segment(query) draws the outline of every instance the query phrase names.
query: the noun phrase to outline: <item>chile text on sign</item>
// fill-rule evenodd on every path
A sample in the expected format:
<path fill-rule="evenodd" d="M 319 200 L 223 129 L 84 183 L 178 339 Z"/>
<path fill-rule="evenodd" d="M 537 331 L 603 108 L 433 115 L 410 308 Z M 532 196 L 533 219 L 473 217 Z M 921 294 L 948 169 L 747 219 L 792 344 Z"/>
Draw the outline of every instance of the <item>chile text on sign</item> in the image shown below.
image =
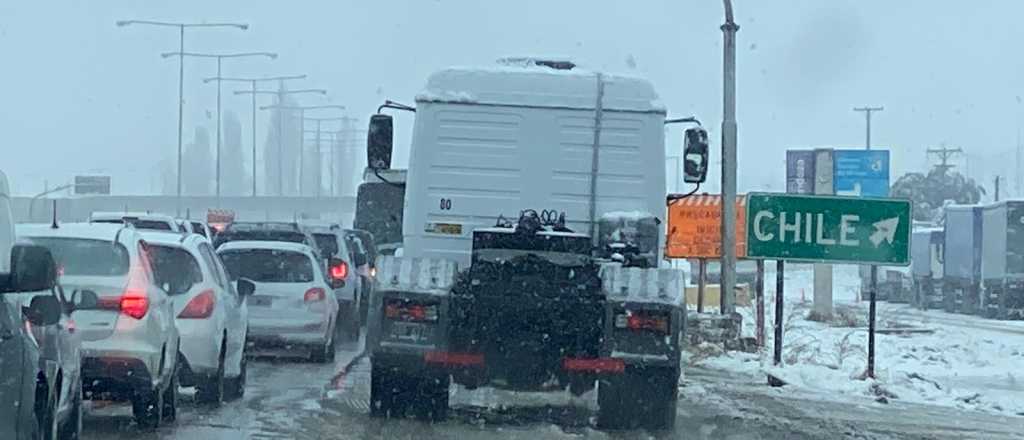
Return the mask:
<path fill-rule="evenodd" d="M 853 197 L 796 195 L 769 193 L 751 193 L 747 199 L 747 256 L 751 258 L 779 259 L 814 262 L 857 263 L 892 265 L 909 265 L 909 250 L 911 223 L 911 205 L 909 200 Z"/>
<path fill-rule="evenodd" d="M 668 236 L 665 254 L 667 258 L 721 258 L 721 197 L 717 195 L 694 195 L 674 202 L 668 206 Z M 737 197 L 736 208 L 737 216 L 736 225 L 736 256 L 741 257 L 746 256 L 746 197 L 741 195 Z"/>

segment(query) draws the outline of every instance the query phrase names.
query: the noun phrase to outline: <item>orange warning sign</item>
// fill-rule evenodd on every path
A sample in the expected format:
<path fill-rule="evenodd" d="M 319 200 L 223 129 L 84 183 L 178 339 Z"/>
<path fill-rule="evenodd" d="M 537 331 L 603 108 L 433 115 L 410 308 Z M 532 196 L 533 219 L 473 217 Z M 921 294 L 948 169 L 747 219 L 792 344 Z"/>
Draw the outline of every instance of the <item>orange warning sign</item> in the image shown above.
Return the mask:
<path fill-rule="evenodd" d="M 667 242 L 665 255 L 669 258 L 721 258 L 721 195 L 695 195 L 673 202 L 668 208 Z M 746 195 L 739 195 L 736 202 L 736 247 L 737 257 L 746 257 Z"/>

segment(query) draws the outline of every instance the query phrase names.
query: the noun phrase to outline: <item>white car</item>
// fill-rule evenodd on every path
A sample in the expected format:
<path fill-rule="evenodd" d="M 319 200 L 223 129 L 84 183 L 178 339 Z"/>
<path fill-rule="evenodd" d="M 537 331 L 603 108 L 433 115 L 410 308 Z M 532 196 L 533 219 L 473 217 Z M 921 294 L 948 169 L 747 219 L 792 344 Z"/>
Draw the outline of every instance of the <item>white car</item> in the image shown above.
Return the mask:
<path fill-rule="evenodd" d="M 256 346 L 289 349 L 297 347 L 307 352 L 313 361 L 328 362 L 333 360 L 335 352 L 335 331 L 339 306 L 331 285 L 324 273 L 324 267 L 314 250 L 305 244 L 284 242 L 250 241 L 236 241 L 223 244 L 216 250 L 233 279 L 245 278 L 254 281 L 256 292 L 248 299 L 249 311 L 249 326 L 248 341 Z"/>
<path fill-rule="evenodd" d="M 90 216 L 89 223 L 97 223 L 132 224 L 136 229 L 143 230 L 153 230 L 183 232 L 187 231 L 172 216 L 161 214 L 142 212 L 93 212 Z"/>
<path fill-rule="evenodd" d="M 180 228 L 189 233 L 192 233 L 200 235 L 212 241 L 212 234 L 210 229 L 206 223 L 199 220 L 181 219 L 177 219 Z"/>
<path fill-rule="evenodd" d="M 339 303 L 339 312 L 338 319 L 339 327 L 350 340 L 358 340 L 360 331 L 360 313 L 361 301 L 368 300 L 359 296 L 362 289 L 362 278 L 356 269 L 360 265 L 354 260 L 356 253 L 348 247 L 349 242 L 345 238 L 346 233 L 339 227 L 304 225 L 304 229 L 314 237 L 320 254 L 323 258 L 335 259 L 334 263 L 326 268 L 326 273 L 330 281 L 335 281 L 334 293 Z"/>
<path fill-rule="evenodd" d="M 171 298 L 176 323 L 181 339 L 180 351 L 179 382 L 182 386 L 197 386 L 196 400 L 201 403 L 219 404 L 222 400 L 239 398 L 244 394 L 246 375 L 245 347 L 248 318 L 247 296 L 253 293 L 253 282 L 243 279 L 232 282 L 208 239 L 196 234 L 184 234 L 146 231 L 141 234 L 149 245 L 156 282 Z"/>
<path fill-rule="evenodd" d="M 134 418 L 140 426 L 149 429 L 176 418 L 176 369 L 178 364 L 179 334 L 174 322 L 174 304 L 165 292 L 155 284 L 149 256 L 149 246 L 134 227 L 114 224 L 79 223 L 59 225 L 56 229 L 50 225 L 17 225 L 18 238 L 49 248 L 56 261 L 64 289 L 73 291 L 72 297 L 92 298 L 96 301 L 76 301 L 73 317 L 82 341 L 81 349 L 84 398 L 96 400 L 131 401 Z"/>

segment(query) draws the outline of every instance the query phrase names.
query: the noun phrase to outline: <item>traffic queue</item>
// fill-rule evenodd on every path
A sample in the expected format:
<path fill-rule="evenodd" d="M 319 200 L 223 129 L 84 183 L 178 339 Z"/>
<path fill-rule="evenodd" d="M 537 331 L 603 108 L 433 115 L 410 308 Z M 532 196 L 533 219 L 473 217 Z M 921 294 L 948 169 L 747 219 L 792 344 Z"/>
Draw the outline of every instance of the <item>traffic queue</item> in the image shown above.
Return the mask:
<path fill-rule="evenodd" d="M 911 242 L 911 265 L 907 268 L 887 268 L 879 273 L 879 298 L 890 302 L 907 303 L 924 310 L 933 309 L 994 319 L 1024 320 L 1024 241 L 1024 200 L 1006 200 L 988 204 L 944 206 L 940 222 L 915 222 Z M 867 279 L 862 279 L 862 293 L 866 295 Z"/>
<path fill-rule="evenodd" d="M 369 295 L 373 263 L 363 249 L 373 248 L 372 237 L 330 223 L 302 224 L 291 222 L 233 222 L 216 229 L 203 222 L 150 213 L 93 213 L 87 222 L 13 225 L 8 197 L 0 197 L 0 250 L 10 254 L 0 259 L 0 375 L 0 438 L 29 439 L 78 438 L 82 428 L 83 400 L 128 403 L 137 426 L 150 430 L 176 419 L 180 387 L 194 387 L 196 403 L 212 405 L 242 397 L 246 391 L 247 359 L 254 354 L 301 356 L 315 362 L 333 362 L 336 341 L 359 338 L 361 301 Z M 5 177 L 0 172 L 0 196 L 9 191 Z"/>

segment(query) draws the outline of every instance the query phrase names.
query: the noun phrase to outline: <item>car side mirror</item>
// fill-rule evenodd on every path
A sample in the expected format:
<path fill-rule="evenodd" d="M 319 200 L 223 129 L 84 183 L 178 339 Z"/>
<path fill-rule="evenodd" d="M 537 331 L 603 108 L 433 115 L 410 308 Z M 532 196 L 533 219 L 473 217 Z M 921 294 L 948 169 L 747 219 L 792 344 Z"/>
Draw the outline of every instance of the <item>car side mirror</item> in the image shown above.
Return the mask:
<path fill-rule="evenodd" d="M 12 250 L 11 259 L 11 283 L 9 290 L 16 292 L 33 292 L 49 290 L 56 286 L 57 276 L 57 267 L 50 251 L 45 247 L 37 245 L 23 244 L 16 244 Z"/>
<path fill-rule="evenodd" d="M 393 120 L 392 116 L 384 114 L 375 114 L 370 117 L 369 126 L 367 137 L 367 158 L 369 168 L 376 170 L 390 169 L 391 159 L 393 148 Z"/>
<path fill-rule="evenodd" d="M 83 310 L 94 309 L 98 307 L 99 299 L 97 293 L 91 290 L 84 289 L 82 290 L 77 290 L 72 293 L 71 299 L 72 311 L 77 310 Z"/>
<path fill-rule="evenodd" d="M 239 295 L 244 297 L 253 295 L 256 287 L 254 282 L 248 279 L 243 278 L 239 278 L 236 282 L 236 290 Z"/>
<path fill-rule="evenodd" d="M 60 303 L 54 295 L 39 295 L 32 298 L 29 307 L 22 307 L 23 314 L 31 324 L 39 326 L 46 326 L 53 325 L 59 322 L 62 311 Z"/>
<path fill-rule="evenodd" d="M 687 129 L 684 134 L 684 142 L 683 165 L 684 181 L 687 183 L 703 183 L 706 179 L 707 175 L 709 151 L 707 132 L 703 129 L 698 127 Z"/>

